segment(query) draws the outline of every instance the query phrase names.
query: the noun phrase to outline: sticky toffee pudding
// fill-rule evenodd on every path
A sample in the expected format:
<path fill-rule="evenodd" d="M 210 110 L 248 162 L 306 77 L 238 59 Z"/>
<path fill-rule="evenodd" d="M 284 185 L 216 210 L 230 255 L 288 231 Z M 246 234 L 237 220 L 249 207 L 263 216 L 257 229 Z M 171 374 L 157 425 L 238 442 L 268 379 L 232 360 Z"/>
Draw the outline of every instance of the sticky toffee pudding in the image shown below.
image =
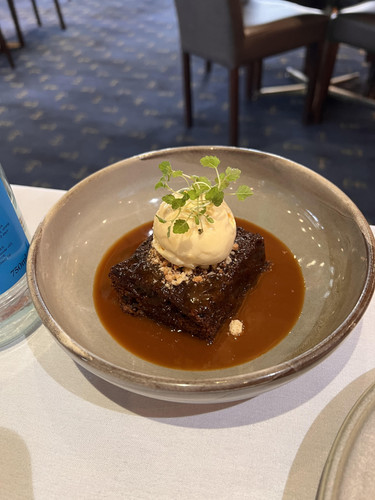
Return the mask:
<path fill-rule="evenodd" d="M 279 240 L 271 234 L 245 220 L 237 219 L 237 225 L 250 233 L 259 234 L 263 237 L 267 261 L 272 263 L 271 269 L 262 273 L 255 287 L 248 291 L 238 310 L 225 320 L 211 344 L 188 333 L 182 333 L 146 317 L 133 315 L 124 313 L 119 304 L 118 297 L 109 277 L 112 267 L 132 256 L 141 243 L 148 239 L 152 231 L 152 222 L 143 225 L 126 234 L 108 250 L 97 269 L 94 286 L 94 301 L 97 312 L 105 328 L 123 347 L 147 361 L 173 368 L 189 370 L 209 370 L 234 366 L 248 361 L 266 352 L 279 343 L 291 330 L 301 311 L 304 297 L 304 280 L 298 263 L 288 248 Z M 234 336 L 230 331 L 230 323 L 233 319 L 244 327 Z"/>
<path fill-rule="evenodd" d="M 147 317 L 178 331 L 193 335 L 208 342 L 212 342 L 223 323 L 227 318 L 234 315 L 246 292 L 255 285 L 259 277 L 267 268 L 263 237 L 258 234 L 249 232 L 237 226 L 237 234 L 231 252 L 225 260 L 214 266 L 189 268 L 178 266 L 170 263 L 159 254 L 152 245 L 153 236 L 149 236 L 137 249 L 131 257 L 113 266 L 108 274 L 117 293 L 120 306 L 125 313 Z"/>

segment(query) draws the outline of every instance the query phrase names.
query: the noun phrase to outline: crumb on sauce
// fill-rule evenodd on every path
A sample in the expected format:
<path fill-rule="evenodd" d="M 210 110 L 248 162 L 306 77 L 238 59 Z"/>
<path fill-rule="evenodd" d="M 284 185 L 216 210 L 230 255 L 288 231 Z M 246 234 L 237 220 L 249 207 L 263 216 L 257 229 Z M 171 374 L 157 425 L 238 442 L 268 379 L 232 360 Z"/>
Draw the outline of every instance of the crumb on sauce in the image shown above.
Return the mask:
<path fill-rule="evenodd" d="M 234 320 L 232 320 L 229 325 L 229 330 L 228 335 L 231 335 L 235 337 L 240 336 L 243 332 L 244 325 L 243 324 L 240 320 L 236 319 Z"/>

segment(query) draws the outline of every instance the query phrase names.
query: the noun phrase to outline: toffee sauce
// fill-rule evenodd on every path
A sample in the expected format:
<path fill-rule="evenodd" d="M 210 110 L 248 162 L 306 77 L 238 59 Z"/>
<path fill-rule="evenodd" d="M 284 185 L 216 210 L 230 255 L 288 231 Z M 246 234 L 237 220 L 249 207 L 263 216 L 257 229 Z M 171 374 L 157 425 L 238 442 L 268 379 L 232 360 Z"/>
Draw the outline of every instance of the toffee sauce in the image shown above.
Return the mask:
<path fill-rule="evenodd" d="M 96 311 L 104 327 L 119 344 L 136 355 L 150 362 L 172 368 L 186 370 L 210 370 L 230 367 L 250 361 L 271 349 L 287 336 L 300 315 L 303 305 L 305 289 L 303 277 L 300 267 L 290 250 L 278 239 L 268 232 L 242 219 L 237 219 L 237 224 L 248 231 L 260 233 L 265 239 L 266 258 L 271 264 L 270 269 L 262 274 L 256 286 L 248 292 L 240 308 L 231 319 L 240 319 L 244 325 L 243 333 L 237 337 L 228 334 L 229 319 L 223 326 L 212 345 L 190 335 L 174 331 L 147 318 L 132 316 L 122 312 L 108 276 L 111 266 L 131 256 L 140 243 L 150 234 L 152 223 L 145 223 L 126 234 L 107 251 L 99 265 L 95 276 L 93 295 Z"/>

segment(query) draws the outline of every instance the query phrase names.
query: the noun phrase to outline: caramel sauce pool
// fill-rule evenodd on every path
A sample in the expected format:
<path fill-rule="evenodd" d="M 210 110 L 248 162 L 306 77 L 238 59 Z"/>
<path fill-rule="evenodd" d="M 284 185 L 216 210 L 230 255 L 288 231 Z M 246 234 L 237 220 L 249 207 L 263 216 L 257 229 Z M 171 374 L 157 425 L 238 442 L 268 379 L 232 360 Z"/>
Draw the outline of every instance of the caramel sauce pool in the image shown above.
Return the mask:
<path fill-rule="evenodd" d="M 108 276 L 111 266 L 129 257 L 143 240 L 147 237 L 152 226 L 151 222 L 142 225 L 127 233 L 107 251 L 99 265 L 95 277 L 93 295 L 97 314 L 106 329 L 119 344 L 136 355 L 148 361 L 171 368 L 187 370 L 207 370 L 224 368 L 244 363 L 259 356 L 277 345 L 291 330 L 298 318 L 302 309 L 305 289 L 301 270 L 294 256 L 284 244 L 270 233 L 242 219 L 237 219 L 237 224 L 248 231 L 260 233 L 265 239 L 266 259 L 272 263 L 271 269 L 263 273 L 255 288 L 249 291 L 233 319 L 239 319 L 245 324 L 241 336 L 237 337 L 228 334 L 229 319 L 224 325 L 211 345 L 189 335 L 173 331 L 146 318 L 132 316 L 122 312 Z"/>

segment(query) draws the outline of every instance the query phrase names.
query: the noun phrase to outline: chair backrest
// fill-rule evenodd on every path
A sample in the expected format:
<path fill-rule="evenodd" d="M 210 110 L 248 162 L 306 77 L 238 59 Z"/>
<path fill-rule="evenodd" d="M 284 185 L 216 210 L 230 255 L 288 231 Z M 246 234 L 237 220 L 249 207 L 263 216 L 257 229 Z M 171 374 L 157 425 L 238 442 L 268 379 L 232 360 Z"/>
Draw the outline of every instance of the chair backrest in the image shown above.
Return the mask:
<path fill-rule="evenodd" d="M 375 53 L 375 1 L 367 1 L 356 6 L 339 11 L 335 17 L 331 21 L 328 31 L 328 36 L 331 41 L 339 43 L 344 43 L 364 50 L 370 53 Z"/>
<path fill-rule="evenodd" d="M 239 64 L 243 44 L 244 36 L 242 13 L 242 9 L 240 0 L 175 0 L 176 9 L 179 25 L 181 47 L 183 51 L 200 56 L 213 62 L 219 63 L 229 67 L 233 67 Z"/>
<path fill-rule="evenodd" d="M 311 8 L 330 11 L 330 10 L 335 9 L 341 10 L 341 9 L 353 6 L 362 3 L 366 2 L 368 0 L 287 0 L 296 4 Z"/>
<path fill-rule="evenodd" d="M 326 8 L 331 6 L 333 2 L 337 1 L 335 0 L 287 0 L 293 3 L 306 7 L 322 10 L 326 9 Z"/>
<path fill-rule="evenodd" d="M 329 0 L 329 3 L 335 8 L 339 10 L 346 8 L 355 6 L 367 2 L 367 0 Z"/>

